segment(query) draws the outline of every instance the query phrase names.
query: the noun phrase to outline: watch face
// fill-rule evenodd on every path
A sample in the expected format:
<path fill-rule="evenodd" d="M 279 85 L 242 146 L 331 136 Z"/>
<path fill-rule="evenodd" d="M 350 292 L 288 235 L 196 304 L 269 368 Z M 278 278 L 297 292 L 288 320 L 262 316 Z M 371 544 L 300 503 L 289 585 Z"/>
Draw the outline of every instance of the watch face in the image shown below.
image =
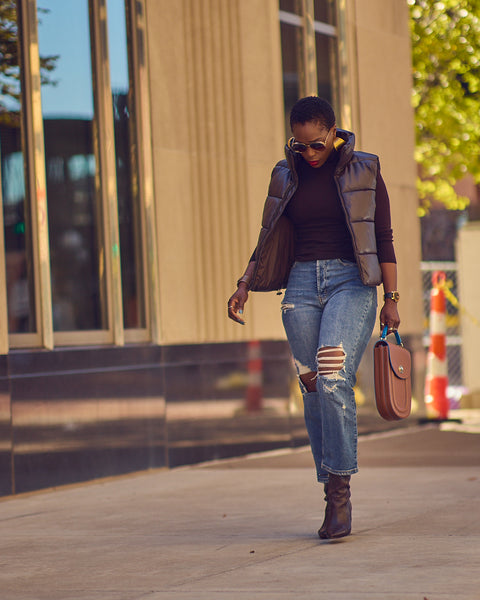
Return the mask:
<path fill-rule="evenodd" d="M 400 298 L 400 295 L 398 291 L 393 291 L 395 292 L 389 292 L 384 295 L 385 299 L 389 298 L 393 300 L 394 302 L 398 302 Z"/>

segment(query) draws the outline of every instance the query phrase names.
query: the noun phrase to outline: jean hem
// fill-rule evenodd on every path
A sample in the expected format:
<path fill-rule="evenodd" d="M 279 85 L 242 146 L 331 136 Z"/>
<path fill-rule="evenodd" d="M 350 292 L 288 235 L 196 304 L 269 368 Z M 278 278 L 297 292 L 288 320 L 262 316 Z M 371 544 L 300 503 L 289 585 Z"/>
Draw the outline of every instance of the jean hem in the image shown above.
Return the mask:
<path fill-rule="evenodd" d="M 349 476 L 355 474 L 359 471 L 358 467 L 352 468 L 353 469 L 339 470 L 333 469 L 324 464 L 322 464 L 322 468 L 326 470 L 330 474 L 340 476 Z M 320 476 L 318 479 L 319 482 L 324 482 L 324 479 L 320 480 Z"/>

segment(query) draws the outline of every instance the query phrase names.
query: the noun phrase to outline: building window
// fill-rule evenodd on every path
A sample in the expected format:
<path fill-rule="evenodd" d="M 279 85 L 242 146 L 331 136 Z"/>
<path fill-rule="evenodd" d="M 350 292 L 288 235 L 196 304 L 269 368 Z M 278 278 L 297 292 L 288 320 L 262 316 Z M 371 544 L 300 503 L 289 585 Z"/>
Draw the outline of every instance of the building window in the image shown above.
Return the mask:
<path fill-rule="evenodd" d="M 1 348 L 63 345 L 158 340 L 158 315 L 152 316 L 149 304 L 158 286 L 155 250 L 155 224 L 152 207 L 152 191 L 145 184 L 145 172 L 151 173 L 151 144 L 148 120 L 149 105 L 146 90 L 145 13 L 143 0 L 36 0 L 11 0 L 0 3 L 0 142 L 2 212 L 6 271 L 0 270 L 0 291 L 8 305 L 8 334 L 0 328 Z"/>
<path fill-rule="evenodd" d="M 328 100 L 332 105 L 338 114 L 340 114 L 339 107 L 340 104 L 338 90 L 338 60 L 337 13 L 334 0 L 314 0 L 314 19 L 316 62 L 317 84 L 318 95 Z"/>
<path fill-rule="evenodd" d="M 136 109 L 135 88 L 133 82 L 132 55 L 128 52 L 127 37 L 127 17 L 124 0 L 108 0 L 107 3 L 110 68 L 115 146 L 117 191 L 119 218 L 120 248 L 122 282 L 123 316 L 125 329 L 146 327 L 141 234 L 141 212 L 138 179 L 138 164 L 136 122 Z"/>
<path fill-rule="evenodd" d="M 56 56 L 56 62 L 48 81 L 42 81 L 42 110 L 44 134 L 51 272 L 53 331 L 71 331 L 104 329 L 108 327 L 106 305 L 105 268 L 102 233 L 102 208 L 99 186 L 99 163 L 95 146 L 99 128 L 93 93 L 92 64 L 88 0 L 78 0 L 72 3 L 51 0 L 45 4 L 49 9 L 42 10 L 40 1 L 38 11 L 39 54 Z"/>
<path fill-rule="evenodd" d="M 292 107 L 299 98 L 311 94 L 317 94 L 330 102 L 338 114 L 340 101 L 338 91 L 337 9 L 335 0 L 279 0 L 279 14 L 281 34 L 286 138 L 290 137 L 289 114 Z"/>
<path fill-rule="evenodd" d="M 30 206 L 25 179 L 25 169 L 24 140 L 25 130 L 22 100 L 22 89 L 20 65 L 20 52 L 18 15 L 15 1 L 1 2 L 0 9 L 0 149 L 1 171 L 1 196 L 3 203 L 6 293 L 8 320 L 8 330 L 12 333 L 32 333 L 36 331 L 36 323 L 33 263 L 32 259 Z M 42 63 L 47 66 L 48 61 L 43 58 Z"/>

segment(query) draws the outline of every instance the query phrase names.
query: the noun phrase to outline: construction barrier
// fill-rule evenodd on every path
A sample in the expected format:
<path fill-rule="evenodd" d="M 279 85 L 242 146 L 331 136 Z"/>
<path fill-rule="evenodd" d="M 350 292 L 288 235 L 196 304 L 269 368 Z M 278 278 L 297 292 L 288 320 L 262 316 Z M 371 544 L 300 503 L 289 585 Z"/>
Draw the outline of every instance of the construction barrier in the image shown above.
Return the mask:
<path fill-rule="evenodd" d="M 261 410 L 262 406 L 262 398 L 263 392 L 262 387 L 262 371 L 263 367 L 261 355 L 261 348 L 259 340 L 253 340 L 248 343 L 248 375 L 246 395 L 246 408 L 247 412 L 253 412 Z"/>
<path fill-rule="evenodd" d="M 425 386 L 425 402 L 427 418 L 437 420 L 447 420 L 450 404 L 447 394 L 448 379 L 447 370 L 446 343 L 446 303 L 444 291 L 445 287 L 446 275 L 443 271 L 435 271 L 432 276 L 432 282 L 430 310 L 430 344 L 427 359 L 427 368 Z"/>

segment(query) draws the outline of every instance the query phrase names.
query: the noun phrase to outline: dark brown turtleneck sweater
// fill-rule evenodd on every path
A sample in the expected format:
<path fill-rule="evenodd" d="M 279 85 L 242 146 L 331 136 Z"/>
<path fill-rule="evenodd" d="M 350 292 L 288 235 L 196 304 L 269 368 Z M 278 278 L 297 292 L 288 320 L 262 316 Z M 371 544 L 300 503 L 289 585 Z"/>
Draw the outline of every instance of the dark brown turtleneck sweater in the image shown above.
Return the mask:
<path fill-rule="evenodd" d="M 306 261 L 337 258 L 355 261 L 351 236 L 347 227 L 345 217 L 333 176 L 339 157 L 337 152 L 333 151 L 324 165 L 318 168 L 313 168 L 304 160 L 299 161 L 298 170 L 299 186 L 283 213 L 293 222 L 295 230 L 295 261 Z M 377 244 L 377 253 L 379 262 L 396 262 L 391 224 L 389 199 L 385 184 L 379 170 L 377 177 L 376 196 L 375 229 Z"/>

